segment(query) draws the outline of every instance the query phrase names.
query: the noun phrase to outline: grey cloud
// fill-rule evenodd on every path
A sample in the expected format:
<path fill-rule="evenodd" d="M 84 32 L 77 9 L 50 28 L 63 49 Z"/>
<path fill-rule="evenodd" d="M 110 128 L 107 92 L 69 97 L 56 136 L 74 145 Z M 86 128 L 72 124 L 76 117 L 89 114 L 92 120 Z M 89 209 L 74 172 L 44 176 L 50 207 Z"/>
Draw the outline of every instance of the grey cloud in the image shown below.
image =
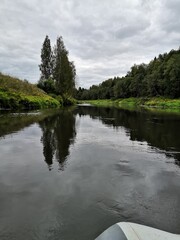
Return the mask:
<path fill-rule="evenodd" d="M 26 78 L 33 82 L 37 81 L 40 74 L 38 68 L 40 61 L 40 51 L 44 37 L 48 34 L 52 41 L 52 46 L 58 35 L 62 35 L 66 46 L 69 51 L 71 60 L 74 61 L 77 69 L 79 86 L 88 87 L 92 84 L 97 84 L 106 79 L 118 75 L 123 76 L 134 63 L 148 62 L 155 56 L 159 54 L 179 47 L 179 38 L 180 36 L 179 21 L 180 2 L 177 0 L 167 1 L 169 0 L 125 0 L 121 1 L 117 0 L 99 0 L 101 1 L 89 0 L 84 1 L 78 0 L 44 0 L 40 1 L 36 0 L 1 0 L 0 11 L 0 71 L 15 75 L 22 78 Z"/>
<path fill-rule="evenodd" d="M 180 12 L 180 2 L 176 0 L 168 1 L 166 0 L 165 3 L 164 13 L 161 18 L 160 21 L 161 26 L 162 24 L 162 29 L 166 31 L 168 33 L 173 33 L 171 32 L 178 33 L 179 35 L 180 18 L 178 17 Z"/>

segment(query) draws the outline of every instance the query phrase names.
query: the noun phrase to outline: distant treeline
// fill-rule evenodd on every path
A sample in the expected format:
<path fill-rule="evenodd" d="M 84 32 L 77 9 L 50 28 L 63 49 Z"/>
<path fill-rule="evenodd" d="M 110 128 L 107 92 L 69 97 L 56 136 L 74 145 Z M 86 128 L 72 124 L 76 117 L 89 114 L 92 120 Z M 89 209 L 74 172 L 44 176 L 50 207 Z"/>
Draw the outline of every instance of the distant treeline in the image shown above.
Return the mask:
<path fill-rule="evenodd" d="M 178 50 L 172 50 L 168 53 L 160 54 L 156 59 L 156 57 L 148 64 L 134 65 L 125 77 L 115 77 L 102 82 L 101 84 L 92 86 L 88 89 L 80 88 L 76 91 L 76 98 L 80 100 L 97 99 L 115 99 L 119 98 L 140 97 L 149 97 L 162 96 L 172 98 L 180 98 L 180 49 Z"/>

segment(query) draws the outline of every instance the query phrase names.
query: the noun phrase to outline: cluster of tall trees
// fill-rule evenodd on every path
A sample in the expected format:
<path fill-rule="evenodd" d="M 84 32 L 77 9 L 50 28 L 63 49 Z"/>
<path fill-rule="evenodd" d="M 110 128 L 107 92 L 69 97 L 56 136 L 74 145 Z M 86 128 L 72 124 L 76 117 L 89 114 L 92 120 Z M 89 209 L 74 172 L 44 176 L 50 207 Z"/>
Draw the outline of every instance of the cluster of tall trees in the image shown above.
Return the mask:
<path fill-rule="evenodd" d="M 98 85 L 94 85 L 87 89 L 79 88 L 76 92 L 76 99 L 110 99 L 134 97 L 143 97 L 147 96 L 152 97 L 157 96 L 161 96 L 173 98 L 180 98 L 180 49 L 178 50 L 171 50 L 169 53 L 161 54 L 156 58 L 156 57 L 148 64 L 144 64 L 136 65 L 132 66 L 131 70 L 127 73 L 125 77 L 116 77 L 105 81 Z"/>
<path fill-rule="evenodd" d="M 51 44 L 50 40 L 48 36 L 46 36 L 42 46 L 41 53 L 41 63 L 39 66 L 41 73 L 40 79 L 38 83 L 38 87 L 42 89 L 48 93 L 54 93 L 59 95 L 63 95 L 65 94 L 69 95 L 73 95 L 75 89 L 75 85 L 76 71 L 75 66 L 73 62 L 69 60 L 68 56 L 68 52 L 64 44 L 63 39 L 61 36 L 57 38 L 56 44 L 54 46 L 52 50 L 51 45 Z"/>

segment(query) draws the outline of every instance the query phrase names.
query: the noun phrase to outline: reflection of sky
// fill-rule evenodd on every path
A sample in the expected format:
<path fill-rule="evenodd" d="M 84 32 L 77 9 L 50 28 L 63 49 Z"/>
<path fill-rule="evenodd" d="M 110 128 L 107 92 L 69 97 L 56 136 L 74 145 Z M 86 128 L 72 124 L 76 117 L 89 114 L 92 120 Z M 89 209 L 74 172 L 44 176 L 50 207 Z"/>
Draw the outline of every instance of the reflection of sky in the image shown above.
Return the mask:
<path fill-rule="evenodd" d="M 2 155 L 3 151 L 13 150 L 20 149 L 28 151 L 30 149 L 32 150 L 31 148 L 34 143 L 34 146 L 39 144 L 40 147 L 40 143 L 39 136 L 41 134 L 41 130 L 39 128 L 37 124 L 34 124 L 29 127 L 27 127 L 19 131 L 5 136 L 0 142 L 0 146 L 2 147 L 1 152 Z M 29 148 L 28 147 L 29 145 Z M 33 152 L 32 153 L 33 155 Z"/>
<path fill-rule="evenodd" d="M 78 136 L 78 142 L 81 144 L 91 144 L 92 142 L 103 146 L 108 147 L 108 146 L 119 151 L 120 151 L 125 147 L 133 148 L 134 151 L 156 152 L 161 152 L 161 150 L 159 150 L 148 145 L 149 144 L 145 141 L 131 141 L 129 132 L 125 127 L 121 126 L 115 127 L 102 124 L 101 122 L 102 121 L 97 118 L 92 121 L 90 117 L 88 116 L 83 116 L 79 117 L 77 114 L 77 124 L 79 129 Z M 160 155 L 161 157 L 162 159 L 162 155 Z"/>
<path fill-rule="evenodd" d="M 36 163 L 40 160 L 38 158 L 42 151 L 42 144 L 40 143 L 40 139 L 41 131 L 37 124 L 36 124 L 31 125 L 31 126 L 19 131 L 16 133 L 9 135 L 5 136 L 5 138 L 0 140 L 1 156 L 0 166 L 8 166 L 7 173 L 5 177 L 9 179 L 9 171 L 13 173 L 14 174 L 17 170 L 16 174 L 24 173 L 20 170 L 22 167 L 22 171 L 27 171 L 29 167 L 30 169 L 34 168 L 32 164 Z M 13 176 L 16 177 L 16 175 Z"/>
<path fill-rule="evenodd" d="M 78 194 L 82 202 L 86 201 L 85 205 L 90 203 L 88 197 L 96 198 L 99 208 L 104 210 L 108 214 L 113 214 L 121 220 L 125 220 L 129 218 L 134 220 L 168 230 L 168 228 L 178 227 L 177 219 L 172 226 L 172 221 L 176 220 L 178 207 L 180 200 L 178 167 L 174 165 L 174 158 L 167 158 L 165 154 L 156 152 L 156 149 L 151 149 L 146 142 L 130 141 L 129 136 L 126 129 L 122 127 L 118 128 L 114 128 L 103 125 L 98 119 L 93 120 L 88 116 L 83 117 L 77 118 L 78 128 L 76 141 L 67 171 L 72 173 L 71 178 L 67 180 L 64 186 L 68 195 L 74 195 Z M 87 193 L 88 189 L 87 199 L 82 193 Z M 126 206 L 125 210 L 121 204 Z"/>
<path fill-rule="evenodd" d="M 6 229 L 6 234 L 14 235 L 17 240 L 32 239 L 38 240 L 59 239 L 69 240 L 77 236 L 78 240 L 93 239 L 108 226 L 119 221 L 131 221 L 145 224 L 169 231 L 179 232 L 180 212 L 179 206 L 180 200 L 180 178 L 179 169 L 176 165 L 168 163 L 174 158 L 168 159 L 164 153 L 158 153 L 150 148 L 145 142 L 131 141 L 126 129 L 122 127 L 116 128 L 103 125 L 99 119 L 94 120 L 88 116 L 76 117 L 77 131 L 75 144 L 70 146 L 70 153 L 67 160 L 67 166 L 63 172 L 58 172 L 58 164 L 54 162 L 53 171 L 49 171 L 44 160 L 42 143 L 40 141 L 42 132 L 38 125 L 34 124 L 14 134 L 8 135 L 0 141 L 0 230 L 0 236 L 4 233 L 1 229 Z"/>
<path fill-rule="evenodd" d="M 83 116 L 77 120 L 79 130 L 77 136 L 75 149 L 86 149 L 84 155 L 89 153 L 90 156 L 92 156 L 91 160 L 95 165 L 94 154 L 96 152 L 91 153 L 92 149 L 90 148 L 99 148 L 103 151 L 100 154 L 104 156 L 103 162 L 108 164 L 109 160 L 113 162 L 113 155 L 115 160 L 119 159 L 117 166 L 119 165 L 119 168 L 122 165 L 126 166 L 132 165 L 134 171 L 137 167 L 138 172 L 143 176 L 143 181 L 145 181 L 149 184 L 153 184 L 152 179 L 156 176 L 162 171 L 171 172 L 178 168 L 174 166 L 174 158 L 167 158 L 166 155 L 160 152 L 158 153 L 158 149 L 153 149 L 145 142 L 131 141 L 129 135 L 127 131 L 124 127 L 115 128 L 104 125 L 97 119 L 92 121 L 88 116 Z M 155 182 L 155 184 L 148 193 L 149 195 L 152 190 L 156 195 L 156 190 L 159 186 Z M 128 186 L 134 184 L 133 180 Z M 157 169 L 154 165 L 160 166 Z M 104 155 L 103 150 L 107 153 Z M 166 164 L 163 163 L 168 163 L 168 169 Z M 162 186 L 163 184 L 159 184 Z M 81 164 L 78 165 L 81 166 Z"/>

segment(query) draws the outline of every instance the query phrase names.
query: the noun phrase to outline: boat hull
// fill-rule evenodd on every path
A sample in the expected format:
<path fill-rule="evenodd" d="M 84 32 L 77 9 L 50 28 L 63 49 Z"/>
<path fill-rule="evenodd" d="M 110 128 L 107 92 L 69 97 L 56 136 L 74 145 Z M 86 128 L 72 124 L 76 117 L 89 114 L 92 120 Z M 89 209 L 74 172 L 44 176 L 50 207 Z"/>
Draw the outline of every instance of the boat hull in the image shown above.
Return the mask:
<path fill-rule="evenodd" d="M 98 237 L 94 240 L 180 240 L 180 235 L 178 235 L 170 233 L 153 228 L 138 224 L 127 222 L 121 222 L 112 226 L 106 230 Z"/>

